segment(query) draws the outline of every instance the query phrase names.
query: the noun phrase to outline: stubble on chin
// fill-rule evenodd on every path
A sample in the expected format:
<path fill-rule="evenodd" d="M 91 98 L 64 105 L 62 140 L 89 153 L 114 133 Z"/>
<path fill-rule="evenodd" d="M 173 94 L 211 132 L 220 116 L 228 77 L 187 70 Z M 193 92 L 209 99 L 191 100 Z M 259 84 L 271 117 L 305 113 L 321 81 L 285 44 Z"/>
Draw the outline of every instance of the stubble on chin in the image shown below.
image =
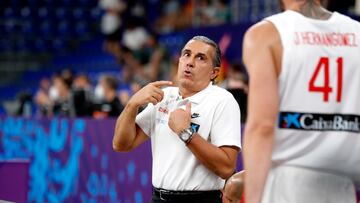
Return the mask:
<path fill-rule="evenodd" d="M 191 82 L 190 80 L 183 78 L 178 81 L 179 85 L 180 86 L 185 88 L 190 86 Z"/>

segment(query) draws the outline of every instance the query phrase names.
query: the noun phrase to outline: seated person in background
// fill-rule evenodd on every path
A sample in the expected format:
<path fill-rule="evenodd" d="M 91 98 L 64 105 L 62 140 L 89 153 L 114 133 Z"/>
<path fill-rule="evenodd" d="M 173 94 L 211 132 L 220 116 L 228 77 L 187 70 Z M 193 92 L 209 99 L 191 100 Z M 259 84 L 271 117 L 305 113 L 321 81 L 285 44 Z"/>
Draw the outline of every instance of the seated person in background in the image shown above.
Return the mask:
<path fill-rule="evenodd" d="M 50 108 L 51 110 L 48 114 L 48 115 L 53 116 L 72 116 L 74 112 L 73 111 L 71 104 L 71 85 L 72 81 L 64 78 L 65 77 L 60 76 L 56 76 L 53 80 L 53 84 L 52 89 L 50 93 L 51 104 L 52 108 Z"/>
<path fill-rule="evenodd" d="M 90 81 L 87 75 L 83 73 L 81 73 L 77 75 L 74 80 L 73 86 L 75 89 L 79 89 L 90 90 L 92 89 L 92 86 Z"/>
<path fill-rule="evenodd" d="M 19 116 L 23 116 L 28 117 L 32 115 L 32 106 L 33 104 L 32 97 L 31 93 L 30 93 L 26 91 L 22 91 L 18 93 L 16 97 L 16 101 L 17 101 L 19 105 L 15 115 Z"/>
<path fill-rule="evenodd" d="M 235 63 L 230 66 L 229 71 L 227 75 L 227 78 L 223 81 L 221 85 L 231 93 L 232 93 L 239 105 L 242 109 L 241 114 L 241 122 L 244 123 L 246 122 L 247 114 L 247 104 L 248 90 L 247 79 L 244 73 L 245 68 L 243 64 Z"/>
<path fill-rule="evenodd" d="M 37 107 L 37 113 L 36 111 L 37 116 L 47 116 L 47 115 L 49 111 L 50 98 L 49 97 L 49 91 L 51 83 L 49 79 L 45 77 L 41 79 L 39 83 L 39 87 L 34 97 L 34 100 Z"/>
<path fill-rule="evenodd" d="M 72 103 L 74 106 L 75 115 L 78 116 L 92 116 L 94 111 L 93 107 L 94 101 L 94 92 L 92 86 L 88 77 L 86 74 L 78 74 L 74 80 L 73 88 L 72 93 Z"/>
<path fill-rule="evenodd" d="M 177 23 L 179 22 L 179 18 L 181 13 L 181 6 L 179 5 L 179 1 L 173 0 L 162 0 L 164 1 L 160 1 L 161 15 L 156 21 L 154 25 L 155 29 L 156 29 L 157 33 L 163 33 L 161 34 L 170 33 L 176 30 Z"/>
<path fill-rule="evenodd" d="M 119 99 L 117 95 L 117 89 L 119 82 L 116 78 L 110 75 L 103 75 L 99 80 L 99 82 L 95 90 L 95 97 L 99 100 L 99 104 L 94 108 L 96 109 L 93 115 L 95 118 L 114 117 L 119 116 L 123 109 L 124 108 Z"/>
<path fill-rule="evenodd" d="M 124 47 L 122 51 L 121 58 L 124 64 L 124 81 L 133 80 L 131 81 L 136 82 L 143 86 L 150 82 L 160 79 L 166 79 L 170 71 L 169 68 L 169 61 L 167 55 L 167 50 L 159 43 L 158 38 L 155 34 L 152 34 L 147 36 L 146 40 L 145 40 L 140 49 L 130 51 Z"/>

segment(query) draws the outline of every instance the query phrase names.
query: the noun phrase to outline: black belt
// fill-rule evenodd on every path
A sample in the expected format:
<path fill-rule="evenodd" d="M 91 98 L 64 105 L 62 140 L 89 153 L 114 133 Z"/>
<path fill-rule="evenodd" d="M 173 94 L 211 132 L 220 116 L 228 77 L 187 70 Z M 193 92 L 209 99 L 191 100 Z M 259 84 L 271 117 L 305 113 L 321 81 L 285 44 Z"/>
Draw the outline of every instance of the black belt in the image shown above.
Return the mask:
<path fill-rule="evenodd" d="M 222 195 L 221 191 L 220 190 L 202 191 L 175 191 L 162 189 L 158 188 L 154 188 L 153 194 L 158 197 L 162 200 L 165 201 L 179 201 L 192 200 L 221 199 Z"/>

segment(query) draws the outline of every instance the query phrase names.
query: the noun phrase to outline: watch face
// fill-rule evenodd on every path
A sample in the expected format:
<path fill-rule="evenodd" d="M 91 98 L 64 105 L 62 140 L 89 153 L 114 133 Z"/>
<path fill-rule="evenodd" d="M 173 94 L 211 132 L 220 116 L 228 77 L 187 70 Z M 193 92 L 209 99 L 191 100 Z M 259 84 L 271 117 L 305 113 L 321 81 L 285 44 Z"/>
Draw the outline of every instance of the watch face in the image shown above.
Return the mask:
<path fill-rule="evenodd" d="M 190 136 L 191 135 L 187 132 L 183 132 L 181 135 L 181 139 L 184 141 L 188 140 Z"/>

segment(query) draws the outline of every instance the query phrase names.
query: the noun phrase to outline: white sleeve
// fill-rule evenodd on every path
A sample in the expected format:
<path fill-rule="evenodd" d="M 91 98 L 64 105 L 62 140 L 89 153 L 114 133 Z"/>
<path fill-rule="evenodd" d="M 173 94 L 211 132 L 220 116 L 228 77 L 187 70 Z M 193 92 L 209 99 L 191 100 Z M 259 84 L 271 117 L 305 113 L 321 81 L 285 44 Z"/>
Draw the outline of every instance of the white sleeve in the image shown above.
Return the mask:
<path fill-rule="evenodd" d="M 239 106 L 235 99 L 231 96 L 226 98 L 219 103 L 215 111 L 210 133 L 211 143 L 217 146 L 235 146 L 241 148 L 241 129 L 240 110 Z"/>
<path fill-rule="evenodd" d="M 149 103 L 145 109 L 136 116 L 136 120 L 135 121 L 138 126 L 142 129 L 147 136 L 151 137 L 151 129 L 153 129 L 155 112 L 155 106 L 151 103 Z"/>

